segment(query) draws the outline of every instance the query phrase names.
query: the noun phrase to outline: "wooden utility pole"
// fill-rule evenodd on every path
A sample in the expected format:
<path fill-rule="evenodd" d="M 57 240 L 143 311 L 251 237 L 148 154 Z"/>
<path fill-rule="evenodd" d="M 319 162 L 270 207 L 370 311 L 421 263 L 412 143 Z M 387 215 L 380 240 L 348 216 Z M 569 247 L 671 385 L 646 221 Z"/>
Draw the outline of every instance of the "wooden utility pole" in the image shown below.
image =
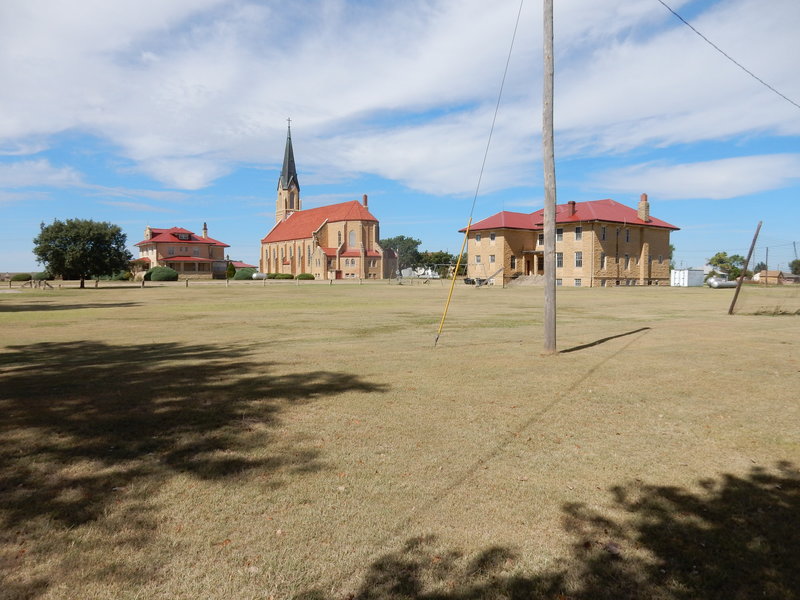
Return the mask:
<path fill-rule="evenodd" d="M 545 288 L 544 303 L 544 352 L 550 354 L 556 354 L 556 296 L 555 273 L 555 218 L 556 196 L 553 121 L 554 73 L 553 40 L 553 0 L 543 0 L 544 6 L 544 73 L 543 96 L 543 117 L 542 126 L 544 181 L 545 194 L 544 207 L 544 281 Z"/>
<path fill-rule="evenodd" d="M 762 225 L 762 221 L 759 221 L 748 253 L 740 277 L 738 278 L 737 285 L 731 304 L 728 311 L 728 315 L 732 315 L 740 292 L 741 287 L 755 247 L 760 230 Z"/>

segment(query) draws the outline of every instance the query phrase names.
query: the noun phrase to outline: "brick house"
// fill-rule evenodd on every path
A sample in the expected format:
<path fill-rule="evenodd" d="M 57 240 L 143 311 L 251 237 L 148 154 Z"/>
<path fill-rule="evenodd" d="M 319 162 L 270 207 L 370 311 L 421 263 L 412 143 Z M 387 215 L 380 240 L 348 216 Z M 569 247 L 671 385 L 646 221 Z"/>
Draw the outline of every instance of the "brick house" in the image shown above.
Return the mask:
<path fill-rule="evenodd" d="M 397 269 L 397 258 L 394 251 L 381 248 L 379 244 L 379 221 L 368 211 L 368 199 L 365 193 L 362 202 L 352 201 L 303 210 L 289 129 L 287 135 L 284 161 L 278 184 L 276 207 L 276 223 L 261 241 L 259 271 L 266 273 L 313 274 L 316 279 L 389 279 Z"/>
<path fill-rule="evenodd" d="M 171 267 L 183 277 L 202 278 L 225 278 L 227 263 L 225 256 L 225 250 L 229 245 L 209 237 L 206 223 L 204 223 L 201 237 L 184 228 L 157 229 L 147 226 L 144 233 L 144 239 L 135 245 L 139 248 L 140 257 L 133 261 L 135 276 L 152 267 L 159 266 Z"/>
<path fill-rule="evenodd" d="M 670 285 L 670 233 L 679 228 L 650 216 L 647 195 L 642 193 L 637 210 L 609 199 L 561 204 L 556 206 L 556 285 L 581 287 L 647 285 Z M 471 225 L 467 246 L 468 260 L 467 276 L 473 278 L 502 278 L 503 284 L 518 276 L 543 275 L 544 271 L 544 209 L 531 213 L 501 212 Z"/>

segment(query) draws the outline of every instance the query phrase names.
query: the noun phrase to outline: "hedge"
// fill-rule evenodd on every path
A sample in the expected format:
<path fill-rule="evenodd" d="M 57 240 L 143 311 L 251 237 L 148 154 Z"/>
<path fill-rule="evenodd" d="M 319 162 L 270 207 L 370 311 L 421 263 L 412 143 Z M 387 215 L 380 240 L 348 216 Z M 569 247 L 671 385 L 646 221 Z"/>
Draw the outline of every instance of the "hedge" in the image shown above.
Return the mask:
<path fill-rule="evenodd" d="M 171 268 L 167 267 L 157 266 L 150 269 L 145 273 L 144 278 L 145 281 L 177 281 L 179 276 L 178 272 Z"/>
<path fill-rule="evenodd" d="M 308 273 L 302 273 L 297 275 L 295 279 L 300 280 L 314 280 L 315 278 L 314 274 Z"/>
<path fill-rule="evenodd" d="M 233 277 L 234 280 L 251 280 L 253 274 L 257 272 L 257 269 L 248 267 L 238 269 Z"/>
<path fill-rule="evenodd" d="M 11 281 L 16 282 L 26 281 L 30 281 L 32 277 L 30 273 L 16 273 L 18 274 L 14 274 L 11 278 Z"/>
<path fill-rule="evenodd" d="M 294 279 L 294 275 L 287 273 L 278 273 L 275 275 L 275 279 Z"/>
<path fill-rule="evenodd" d="M 52 275 L 48 272 L 47 271 L 43 271 L 43 272 L 34 273 L 33 275 L 33 279 L 37 281 L 53 280 L 54 279 Z"/>

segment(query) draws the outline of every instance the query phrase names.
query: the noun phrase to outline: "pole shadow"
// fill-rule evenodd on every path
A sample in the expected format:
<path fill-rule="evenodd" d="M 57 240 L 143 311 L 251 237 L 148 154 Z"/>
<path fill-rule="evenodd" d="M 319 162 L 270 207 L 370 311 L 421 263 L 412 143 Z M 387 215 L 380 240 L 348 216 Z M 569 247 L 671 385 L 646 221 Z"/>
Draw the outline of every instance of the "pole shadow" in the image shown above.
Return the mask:
<path fill-rule="evenodd" d="M 582 350 L 599 345 L 612 340 L 631 335 L 644 331 L 650 330 L 652 327 L 641 327 L 641 328 L 623 333 L 603 338 L 584 344 L 562 350 L 558 353 L 568 353 Z"/>

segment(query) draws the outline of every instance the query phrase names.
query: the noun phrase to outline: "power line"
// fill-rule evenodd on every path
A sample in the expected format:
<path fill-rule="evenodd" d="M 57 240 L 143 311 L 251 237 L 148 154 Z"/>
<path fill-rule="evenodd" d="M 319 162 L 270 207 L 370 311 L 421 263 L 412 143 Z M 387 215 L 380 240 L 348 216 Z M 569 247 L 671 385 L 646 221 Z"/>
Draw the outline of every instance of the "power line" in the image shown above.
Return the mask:
<path fill-rule="evenodd" d="M 670 7 L 662 0 L 656 0 L 661 4 L 695 33 L 730 61 L 763 85 L 800 110 L 800 104 L 792 100 L 749 70 L 733 58 L 710 40 Z"/>

